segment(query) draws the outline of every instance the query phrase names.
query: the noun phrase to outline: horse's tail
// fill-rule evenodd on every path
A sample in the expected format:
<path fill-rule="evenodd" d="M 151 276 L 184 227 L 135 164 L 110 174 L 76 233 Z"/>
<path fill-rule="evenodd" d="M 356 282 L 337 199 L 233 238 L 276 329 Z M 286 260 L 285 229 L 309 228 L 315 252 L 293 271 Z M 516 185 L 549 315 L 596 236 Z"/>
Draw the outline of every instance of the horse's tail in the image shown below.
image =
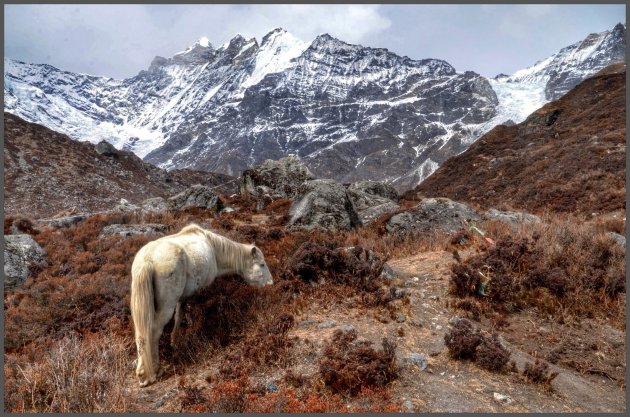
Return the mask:
<path fill-rule="evenodd" d="M 130 304 L 132 317 L 134 322 L 136 343 L 137 343 L 139 359 L 144 367 L 145 378 L 152 378 L 154 370 L 153 357 L 153 350 L 158 348 L 152 345 L 152 332 L 155 314 L 153 281 L 154 267 L 150 261 L 145 260 L 137 267 L 132 269 L 131 298 Z M 140 361 L 138 364 L 138 371 L 140 371 Z"/>

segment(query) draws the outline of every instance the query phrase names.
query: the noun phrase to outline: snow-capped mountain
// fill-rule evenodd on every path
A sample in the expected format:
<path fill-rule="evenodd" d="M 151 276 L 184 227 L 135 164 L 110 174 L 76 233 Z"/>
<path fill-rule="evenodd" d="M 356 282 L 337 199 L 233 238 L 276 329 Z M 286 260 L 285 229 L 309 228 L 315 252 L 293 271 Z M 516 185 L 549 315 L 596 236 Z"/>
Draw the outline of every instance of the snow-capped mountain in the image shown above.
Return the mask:
<path fill-rule="evenodd" d="M 466 149 L 474 140 L 497 124 L 510 118 L 515 122 L 522 121 L 536 101 L 549 101 L 544 91 L 562 91 L 573 78 L 566 75 L 557 83 L 558 68 L 577 77 L 586 77 L 625 52 L 625 25 L 620 38 L 618 26 L 611 33 L 617 33 L 588 43 L 596 46 L 587 54 L 585 45 L 563 49 L 544 65 L 536 65 L 529 78 L 517 75 L 489 80 L 473 72 L 458 72 L 445 61 L 435 59 L 413 60 L 382 49 L 351 45 L 325 34 L 307 44 L 281 29 L 272 30 L 260 42 L 238 35 L 217 49 L 205 38 L 170 58 L 156 57 L 147 70 L 129 79 L 117 80 L 62 71 L 48 65 L 27 64 L 5 58 L 5 111 L 79 139 L 95 142 L 106 139 L 120 149 L 131 150 L 149 162 L 165 168 L 193 168 L 237 175 L 243 170 L 268 158 L 275 159 L 291 154 L 300 156 L 315 175 L 347 182 L 363 179 L 386 180 L 401 189 L 410 188 L 432 173 L 445 159 Z M 570 48 L 584 52 L 562 52 Z"/>
<path fill-rule="evenodd" d="M 590 34 L 583 40 L 563 48 L 558 52 L 538 62 L 533 66 L 517 71 L 510 76 L 502 74 L 493 79 L 489 80 L 499 99 L 500 104 L 497 110 L 497 118 L 499 122 L 510 120 L 516 123 L 523 121 L 528 115 L 548 102 L 556 100 L 562 96 L 585 79 L 595 74 L 610 64 L 625 62 L 626 36 L 626 26 L 620 22 L 612 30 Z"/>

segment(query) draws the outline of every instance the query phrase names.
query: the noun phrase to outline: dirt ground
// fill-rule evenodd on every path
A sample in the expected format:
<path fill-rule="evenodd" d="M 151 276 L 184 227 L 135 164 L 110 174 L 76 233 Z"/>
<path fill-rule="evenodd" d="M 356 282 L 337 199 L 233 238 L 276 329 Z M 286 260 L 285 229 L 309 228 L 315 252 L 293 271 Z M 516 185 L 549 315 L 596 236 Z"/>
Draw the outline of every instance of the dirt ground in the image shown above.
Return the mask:
<path fill-rule="evenodd" d="M 401 411 L 414 412 L 622 412 L 626 410 L 625 389 L 625 333 L 593 320 L 561 324 L 540 318 L 530 310 L 509 316 L 509 325 L 499 330 L 503 342 L 511 351 L 519 373 L 513 372 L 492 373 L 469 361 L 460 361 L 450 358 L 444 343 L 444 334 L 449 330 L 449 319 L 459 312 L 449 307 L 448 284 L 451 264 L 455 261 L 451 252 L 440 251 L 422 253 L 411 257 L 388 261 L 394 272 L 389 285 L 405 290 L 408 303 L 396 300 L 396 313 L 385 310 L 356 308 L 353 299 L 330 305 L 310 304 L 296 317 L 296 324 L 290 332 L 295 341 L 291 354 L 291 369 L 307 376 L 317 376 L 320 353 L 336 330 L 345 325 L 354 326 L 360 339 L 372 341 L 378 348 L 384 336 L 396 342 L 400 376 L 390 386 L 394 402 L 401 404 Z M 178 377 L 169 369 L 158 383 L 139 390 L 132 370 L 129 374 L 128 385 L 131 411 L 167 412 L 180 411 L 177 396 Z M 549 368 L 559 374 L 552 382 L 553 391 L 547 392 L 542 386 L 530 383 L 520 373 L 527 362 L 533 362 L 536 357 L 556 362 Z M 207 365 L 195 373 L 191 368 L 184 370 L 189 385 L 207 387 L 206 377 L 218 371 L 219 361 L 209 358 Z M 275 369 L 251 377 L 265 384 L 281 382 L 287 369 Z M 424 370 L 406 358 L 413 353 L 426 355 L 428 366 Z M 484 317 L 474 325 L 490 332 L 492 323 Z M 472 253 L 459 253 L 464 259 Z"/>

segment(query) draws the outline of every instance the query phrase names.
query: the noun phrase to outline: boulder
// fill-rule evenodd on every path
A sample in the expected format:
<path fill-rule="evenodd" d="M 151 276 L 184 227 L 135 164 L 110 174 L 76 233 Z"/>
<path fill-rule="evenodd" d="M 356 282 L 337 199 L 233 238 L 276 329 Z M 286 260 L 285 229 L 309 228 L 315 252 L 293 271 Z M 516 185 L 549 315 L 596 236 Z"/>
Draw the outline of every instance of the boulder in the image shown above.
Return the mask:
<path fill-rule="evenodd" d="M 108 142 L 104 140 L 95 145 L 95 149 L 98 154 L 110 157 L 114 157 L 118 154 L 116 149 L 113 145 Z"/>
<path fill-rule="evenodd" d="M 362 225 L 358 215 L 344 187 L 332 180 L 326 179 L 306 181 L 298 190 L 299 200 L 293 204 L 289 212 L 291 217 L 288 226 L 310 230 L 316 228 L 328 230 L 347 230 Z"/>
<path fill-rule="evenodd" d="M 242 195 L 250 194 L 255 196 L 266 195 L 283 198 L 295 198 L 299 193 L 300 186 L 307 181 L 314 179 L 313 175 L 297 156 L 291 155 L 276 161 L 267 160 L 259 166 L 244 171 L 242 175 L 242 181 L 240 187 Z"/>
<path fill-rule="evenodd" d="M 222 204 L 216 192 L 209 187 L 198 184 L 192 186 L 180 193 L 168 199 L 168 205 L 170 210 L 175 211 L 180 211 L 192 208 L 214 209 L 218 211 L 222 208 Z"/>
<path fill-rule="evenodd" d="M 609 232 L 606 234 L 610 237 L 618 244 L 625 247 L 626 245 L 626 237 L 618 233 L 613 232 Z"/>
<path fill-rule="evenodd" d="M 154 197 L 156 198 L 151 198 L 144 200 L 141 207 L 142 211 L 147 212 L 157 212 L 166 211 L 169 209 L 169 205 L 165 199 L 161 197 Z"/>
<path fill-rule="evenodd" d="M 470 221 L 481 221 L 482 217 L 473 209 L 462 203 L 456 202 L 446 198 L 427 198 L 423 200 L 411 210 L 397 214 L 391 217 L 386 226 L 386 230 L 390 232 L 401 232 L 429 230 L 435 230 L 437 229 L 452 233 L 466 226 L 466 223 Z"/>
<path fill-rule="evenodd" d="M 485 212 L 483 216 L 485 220 L 496 220 L 516 226 L 526 223 L 540 223 L 541 221 L 539 217 L 529 213 L 523 212 L 501 211 L 495 209 L 491 209 Z"/>
<path fill-rule="evenodd" d="M 17 235 L 4 235 L 5 242 L 4 255 L 4 281 L 5 287 L 12 287 L 18 285 L 28 278 L 37 270 L 46 267 L 48 264 L 47 256 L 43 248 L 28 234 L 21 234 Z"/>
<path fill-rule="evenodd" d="M 117 234 L 124 238 L 141 235 L 152 236 L 162 236 L 166 234 L 168 226 L 161 224 L 150 224 L 134 225 L 128 224 L 124 225 L 120 224 L 113 224 L 105 227 L 100 234 L 102 236 L 106 235 Z"/>
<path fill-rule="evenodd" d="M 394 188 L 385 184 L 373 181 L 363 181 L 349 185 L 347 190 L 347 194 L 354 206 L 363 225 L 367 225 L 383 214 L 392 211 L 397 210 L 399 207 L 397 203 L 398 195 Z"/>
<path fill-rule="evenodd" d="M 396 190 L 393 186 L 381 182 L 373 181 L 361 181 L 351 184 L 348 188 L 349 191 L 359 191 L 371 195 L 375 196 L 379 196 L 390 200 L 394 202 L 398 201 L 399 196 Z"/>

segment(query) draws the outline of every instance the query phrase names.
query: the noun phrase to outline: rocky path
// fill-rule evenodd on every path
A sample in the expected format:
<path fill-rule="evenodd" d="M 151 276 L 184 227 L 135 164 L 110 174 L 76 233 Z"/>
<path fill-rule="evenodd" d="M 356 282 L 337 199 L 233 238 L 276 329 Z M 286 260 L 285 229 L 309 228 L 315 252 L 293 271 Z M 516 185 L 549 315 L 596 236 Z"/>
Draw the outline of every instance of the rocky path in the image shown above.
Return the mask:
<path fill-rule="evenodd" d="M 336 304 L 322 305 L 316 302 L 309 304 L 296 318 L 297 325 L 289 332 L 296 342 L 291 353 L 292 371 L 317 377 L 319 356 L 335 330 L 351 326 L 357 330 L 359 338 L 372 341 L 377 349 L 385 336 L 397 344 L 398 362 L 401 368 L 399 377 L 392 385 L 393 400 L 401 405 L 401 411 L 416 412 L 625 412 L 625 392 L 615 382 L 601 376 L 579 374 L 574 370 L 552 365 L 551 370 L 560 373 L 552 382 L 553 392 L 547 392 L 541 386 L 529 383 L 521 375 L 514 372 L 492 373 L 469 361 L 459 361 L 451 359 L 444 344 L 444 334 L 449 330 L 449 319 L 456 313 L 446 306 L 450 265 L 455 262 L 451 253 L 443 251 L 421 253 L 411 257 L 388 262 L 395 273 L 390 284 L 404 291 L 410 303 L 397 301 L 395 313 L 382 309 L 366 309 L 353 306 L 352 300 Z M 131 371 L 129 380 L 131 397 L 134 403 L 131 411 L 179 411 L 176 399 L 178 377 L 171 371 L 157 383 L 145 389 L 138 389 Z M 533 362 L 534 358 L 517 343 L 518 337 L 502 337 L 520 373 L 527 362 Z M 186 369 L 186 378 L 203 386 L 205 377 L 214 365 L 210 364 L 197 372 Z M 255 377 L 264 383 L 281 383 L 286 370 L 280 369 Z M 474 325 L 490 330 L 483 322 Z"/>

